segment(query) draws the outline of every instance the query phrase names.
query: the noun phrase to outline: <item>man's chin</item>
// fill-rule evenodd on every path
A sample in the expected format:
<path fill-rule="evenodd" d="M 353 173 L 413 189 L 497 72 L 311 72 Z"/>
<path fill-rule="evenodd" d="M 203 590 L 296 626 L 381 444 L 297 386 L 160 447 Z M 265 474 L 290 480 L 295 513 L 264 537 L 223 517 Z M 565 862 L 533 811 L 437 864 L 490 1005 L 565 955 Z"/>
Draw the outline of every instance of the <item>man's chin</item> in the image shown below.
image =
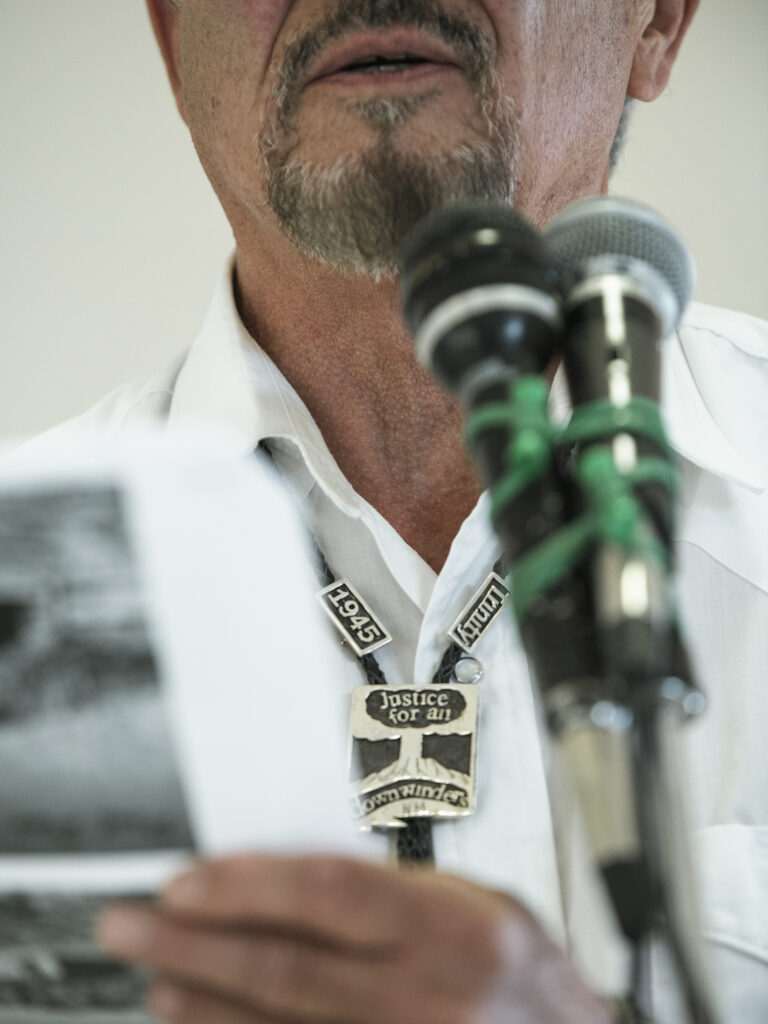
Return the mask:
<path fill-rule="evenodd" d="M 286 234 L 306 257 L 347 274 L 361 275 L 378 280 L 396 276 L 404 237 L 420 219 L 449 202 L 464 198 L 492 199 L 512 202 L 514 188 L 511 151 L 483 142 L 461 143 L 442 153 L 425 155 L 381 139 L 370 150 L 352 151 L 329 164 L 292 159 L 281 164 L 269 159 L 268 200 Z"/>

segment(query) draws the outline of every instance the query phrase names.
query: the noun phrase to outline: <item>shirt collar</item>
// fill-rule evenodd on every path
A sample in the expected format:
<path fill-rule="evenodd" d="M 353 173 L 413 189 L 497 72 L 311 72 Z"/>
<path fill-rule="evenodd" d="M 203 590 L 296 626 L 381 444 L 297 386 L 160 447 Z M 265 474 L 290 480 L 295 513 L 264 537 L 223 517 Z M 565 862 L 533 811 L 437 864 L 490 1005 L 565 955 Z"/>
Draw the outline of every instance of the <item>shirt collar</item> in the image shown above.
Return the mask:
<path fill-rule="evenodd" d="M 294 492 L 302 499 L 317 482 L 341 510 L 356 518 L 365 515 L 366 505 L 343 475 L 300 396 L 249 334 L 237 313 L 233 292 L 234 257 L 220 278 L 202 328 L 177 379 L 169 416 L 169 431 L 181 431 L 201 421 L 229 433 L 244 455 L 265 439 L 277 439 L 282 457 L 291 461 Z M 663 411 L 672 447 L 685 459 L 718 476 L 737 483 L 756 493 L 765 490 L 761 476 L 723 433 L 704 401 L 678 335 L 666 341 L 663 350 Z M 555 418 L 562 421 L 564 397 L 562 375 L 558 374 L 553 391 L 557 408 Z"/>
<path fill-rule="evenodd" d="M 686 357 L 682 334 L 686 331 L 685 321 L 679 332 L 664 343 L 662 365 L 662 409 L 669 439 L 672 446 L 683 458 L 721 478 L 734 482 L 755 493 L 761 493 L 766 489 L 763 475 L 729 439 L 708 408 L 690 362 Z"/>
<path fill-rule="evenodd" d="M 168 432 L 184 432 L 201 422 L 228 434 L 232 442 L 243 455 L 253 451 L 262 441 L 272 440 L 282 459 L 291 463 L 292 490 L 299 500 L 304 499 L 316 482 L 345 513 L 357 518 L 363 514 L 364 503 L 344 477 L 302 399 L 277 367 L 249 334 L 238 315 L 233 292 L 234 256 L 218 281 L 207 315 L 176 382 L 169 415 Z"/>

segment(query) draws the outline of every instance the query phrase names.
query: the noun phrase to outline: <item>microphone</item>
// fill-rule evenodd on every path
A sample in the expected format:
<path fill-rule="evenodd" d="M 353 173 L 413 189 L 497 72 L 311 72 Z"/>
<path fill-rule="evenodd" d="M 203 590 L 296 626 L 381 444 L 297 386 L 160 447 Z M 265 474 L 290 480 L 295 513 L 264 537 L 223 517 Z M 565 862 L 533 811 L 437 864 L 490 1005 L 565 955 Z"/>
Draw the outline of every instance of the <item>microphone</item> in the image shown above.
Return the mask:
<path fill-rule="evenodd" d="M 632 492 L 642 505 L 655 543 L 663 549 L 663 558 L 639 558 L 613 545 L 603 545 L 594 572 L 596 610 L 607 673 L 629 675 L 668 674 L 673 660 L 681 677 L 690 679 L 690 668 L 677 632 L 663 562 L 671 556 L 676 474 L 658 408 L 660 385 L 660 343 L 674 331 L 690 299 L 695 279 L 695 266 L 687 248 L 671 227 L 654 210 L 632 200 L 597 196 L 573 204 L 549 223 L 544 234 L 562 278 L 565 298 L 566 329 L 561 347 L 574 413 L 568 436 L 580 445 L 583 459 L 588 448 L 600 446 L 603 466 L 593 452 L 592 472 L 611 474 L 606 462 L 608 445 L 615 477 L 632 480 Z M 693 708 L 697 701 L 688 690 L 680 696 Z"/>
<path fill-rule="evenodd" d="M 418 359 L 445 387 L 460 398 L 470 414 L 508 401 L 510 389 L 523 379 L 533 388 L 532 402 L 546 410 L 547 382 L 538 379 L 552 361 L 563 327 L 558 277 L 541 236 L 522 216 L 503 203 L 467 200 L 450 204 L 419 222 L 405 240 L 400 263 L 404 317 L 413 336 Z M 559 484 L 553 465 L 502 523 L 497 522 L 508 558 L 516 557 L 553 530 L 561 520 L 563 510 Z M 485 480 L 493 484 L 506 469 L 511 427 L 506 423 L 488 425 L 469 438 L 470 447 Z"/>
<path fill-rule="evenodd" d="M 551 360 L 562 325 L 558 281 L 550 257 L 538 232 L 520 215 L 503 203 L 466 200 L 450 204 L 421 220 L 405 239 L 400 263 L 405 318 L 414 338 L 418 360 L 447 388 L 471 405 L 479 388 L 494 372 L 507 380 L 511 373 L 541 373 Z"/>
<path fill-rule="evenodd" d="M 561 692 L 558 733 L 577 789 L 590 842 L 625 933 L 636 944 L 664 921 L 695 1020 L 710 1019 L 701 963 L 687 846 L 677 792 L 676 725 L 704 709 L 706 700 L 696 687 L 677 621 L 671 584 L 675 472 L 658 407 L 660 387 L 660 345 L 676 328 L 693 290 L 696 269 L 687 248 L 670 226 L 648 207 L 627 199 L 600 197 L 577 202 L 553 219 L 543 232 L 563 280 L 566 327 L 561 348 L 574 412 L 567 434 L 578 445 L 577 465 L 586 486 L 614 487 L 614 499 L 634 508 L 635 530 L 647 541 L 638 547 L 605 537 L 593 546 L 590 561 L 591 590 L 601 666 L 599 687 Z"/>
<path fill-rule="evenodd" d="M 492 517 L 510 569 L 550 538 L 562 532 L 578 503 L 575 486 L 563 476 L 564 448 L 555 444 L 547 413 L 548 385 L 542 375 L 563 343 L 561 279 L 548 245 L 537 230 L 510 207 L 498 203 L 465 201 L 444 207 L 418 224 L 405 240 L 401 262 L 403 308 L 419 360 L 468 407 L 468 444 L 492 496 Z M 567 681 L 569 693 L 582 691 L 584 686 L 570 687 L 572 680 L 596 680 L 601 667 L 595 642 L 589 577 L 580 565 L 575 564 L 544 588 L 515 586 L 512 598 L 526 589 L 533 599 L 515 605 L 522 638 L 543 694 L 555 693 Z M 512 463 L 516 467 L 509 487 L 503 487 Z M 539 582 L 549 568 L 534 574 Z M 500 487 L 506 494 L 498 500 Z"/>
<path fill-rule="evenodd" d="M 573 406 L 577 408 L 587 402 L 606 401 L 615 409 L 626 408 L 633 397 L 658 404 L 660 388 L 660 345 L 676 328 L 692 294 L 696 270 L 688 249 L 671 227 L 655 211 L 635 201 L 602 196 L 576 202 L 548 223 L 544 235 L 563 279 L 567 328 L 562 351 Z M 647 502 L 658 529 L 667 543 L 669 539 L 669 517 L 657 495 L 647 494 Z M 614 456 L 623 466 L 632 466 L 631 447 L 622 440 L 614 446 Z M 643 441 L 638 452 L 655 450 Z"/>

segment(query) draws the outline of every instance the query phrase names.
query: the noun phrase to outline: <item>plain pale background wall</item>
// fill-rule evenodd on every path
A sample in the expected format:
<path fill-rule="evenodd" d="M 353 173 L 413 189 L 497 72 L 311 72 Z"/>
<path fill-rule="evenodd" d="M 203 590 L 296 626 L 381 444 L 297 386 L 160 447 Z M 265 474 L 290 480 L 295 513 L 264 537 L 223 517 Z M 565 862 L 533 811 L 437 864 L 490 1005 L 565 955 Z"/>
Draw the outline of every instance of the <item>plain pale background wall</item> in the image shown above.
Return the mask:
<path fill-rule="evenodd" d="M 232 238 L 174 108 L 141 0 L 0 0 L 0 136 L 2 140 L 0 280 L 0 435 L 35 432 L 81 410 L 124 380 L 146 375 L 191 341 Z M 768 0 L 704 0 L 668 90 L 653 107 L 637 106 L 625 159 L 614 180 L 614 191 L 646 200 L 672 220 L 694 251 L 700 270 L 697 298 L 768 317 L 768 136 L 765 113 L 768 96 Z"/>

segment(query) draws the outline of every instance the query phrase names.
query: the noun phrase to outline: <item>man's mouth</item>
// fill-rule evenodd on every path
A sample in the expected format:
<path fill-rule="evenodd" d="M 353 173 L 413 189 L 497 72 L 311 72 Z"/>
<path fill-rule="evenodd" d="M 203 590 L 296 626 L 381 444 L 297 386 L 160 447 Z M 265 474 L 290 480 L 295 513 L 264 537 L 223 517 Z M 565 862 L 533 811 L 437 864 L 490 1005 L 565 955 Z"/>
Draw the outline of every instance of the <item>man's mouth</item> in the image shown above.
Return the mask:
<path fill-rule="evenodd" d="M 406 53 L 396 54 L 376 55 L 350 64 L 340 69 L 339 72 L 364 74 L 379 73 L 396 73 L 409 68 L 431 63 L 420 57 Z"/>
<path fill-rule="evenodd" d="M 312 82 L 333 80 L 347 81 L 384 75 L 408 78 L 417 77 L 420 73 L 448 68 L 459 69 L 458 61 L 449 47 L 409 30 L 397 30 L 384 33 L 368 33 L 364 36 L 347 42 L 326 57 L 312 75 Z"/>

